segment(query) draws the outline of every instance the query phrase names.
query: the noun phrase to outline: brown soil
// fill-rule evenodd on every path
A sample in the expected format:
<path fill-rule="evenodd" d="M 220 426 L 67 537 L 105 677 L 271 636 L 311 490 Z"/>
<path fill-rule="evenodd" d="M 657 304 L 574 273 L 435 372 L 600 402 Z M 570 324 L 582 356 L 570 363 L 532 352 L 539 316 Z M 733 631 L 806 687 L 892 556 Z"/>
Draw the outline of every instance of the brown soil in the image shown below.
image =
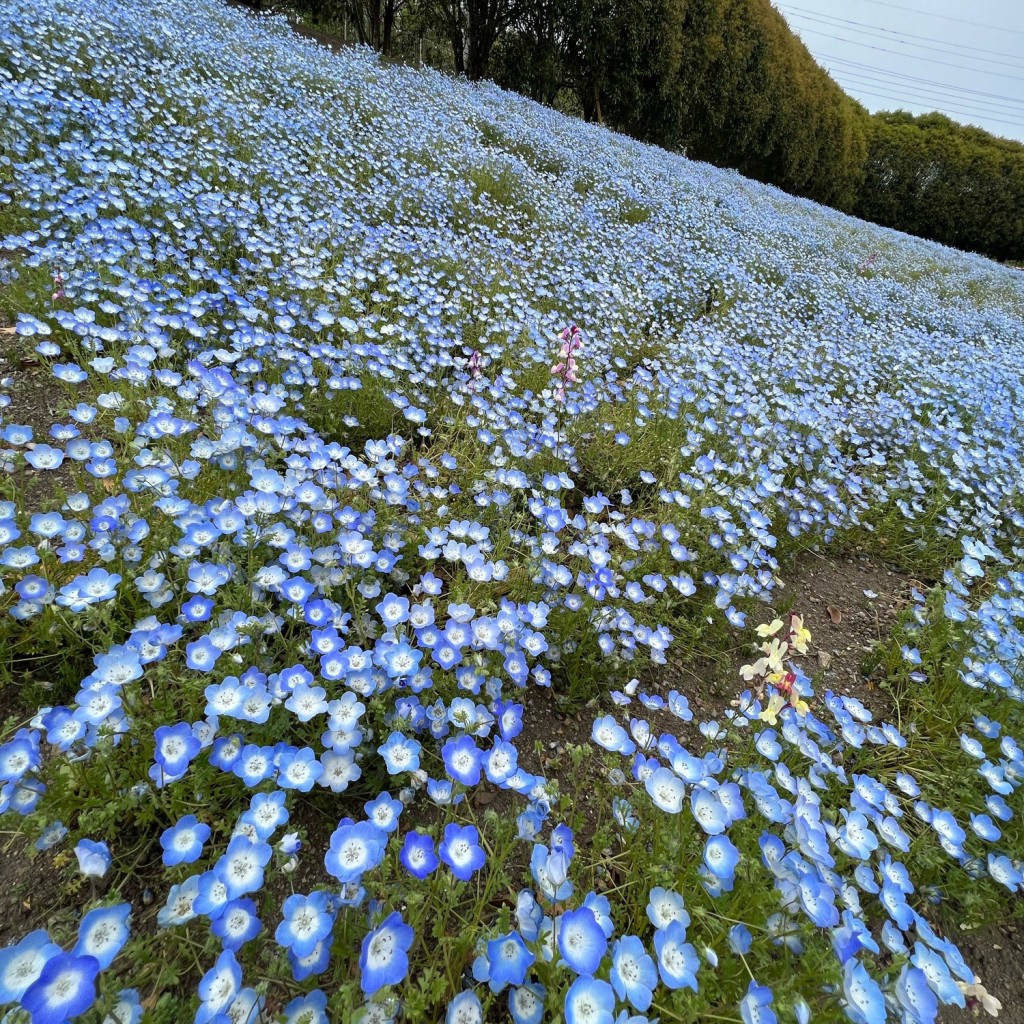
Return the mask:
<path fill-rule="evenodd" d="M 6 391 L 15 401 L 5 421 L 30 426 L 34 431 L 33 444 L 52 443 L 53 447 L 62 447 L 50 438 L 49 431 L 67 405 L 63 389 L 53 377 L 46 362 L 35 353 L 31 340 L 17 337 L 0 313 L 0 377 L 12 381 Z M 66 459 L 58 470 L 38 471 L 25 464 L 18 465 L 12 475 L 12 479 L 26 503 L 34 511 L 46 511 L 55 506 L 54 495 L 72 489 L 74 469 L 70 460 Z"/>
<path fill-rule="evenodd" d="M 827 688 L 838 694 L 859 698 L 879 721 L 888 718 L 894 710 L 892 695 L 864 674 L 863 668 L 866 656 L 875 646 L 889 639 L 901 615 L 911 602 L 911 588 L 922 588 L 924 584 L 895 570 L 876 558 L 856 554 L 827 558 L 808 552 L 797 563 L 782 592 L 792 603 L 792 611 L 803 616 L 805 624 L 812 634 L 811 656 L 803 661 L 803 671 L 822 680 L 815 690 L 821 692 Z"/>
<path fill-rule="evenodd" d="M 1024 924 L 1019 922 L 964 932 L 953 937 L 966 961 L 975 972 L 988 992 L 1003 1004 L 998 1016 L 999 1024 L 1024 1024 Z M 941 1016 L 942 1024 L 962 1024 L 971 1015 L 979 1015 L 983 1021 L 991 1018 L 979 1007 L 972 1007 L 965 1011 L 955 1008 L 946 1009 Z"/>

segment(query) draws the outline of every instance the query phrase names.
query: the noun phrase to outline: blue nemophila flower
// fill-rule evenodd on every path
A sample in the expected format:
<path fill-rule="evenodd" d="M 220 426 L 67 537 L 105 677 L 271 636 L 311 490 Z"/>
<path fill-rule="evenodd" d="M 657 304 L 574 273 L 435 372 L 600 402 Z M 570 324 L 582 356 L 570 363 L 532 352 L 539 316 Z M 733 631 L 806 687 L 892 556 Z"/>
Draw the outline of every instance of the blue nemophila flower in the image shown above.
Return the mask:
<path fill-rule="evenodd" d="M 773 999 L 773 994 L 770 988 L 762 986 L 751 980 L 746 993 L 740 1002 L 740 1011 L 744 1024 L 777 1024 L 777 1017 L 772 1007 Z"/>
<path fill-rule="evenodd" d="M 311 748 L 305 747 L 296 751 L 283 754 L 279 757 L 277 783 L 283 789 L 292 789 L 307 793 L 324 772 L 324 767 Z"/>
<path fill-rule="evenodd" d="M 535 960 L 534 954 L 528 950 L 518 932 L 513 931 L 488 942 L 486 950 L 486 957 L 488 968 L 488 983 L 492 992 L 500 992 L 509 985 L 518 986 L 525 982 L 528 970 Z"/>
<path fill-rule="evenodd" d="M 344 818 L 332 835 L 329 848 L 324 859 L 327 871 L 342 883 L 358 882 L 365 872 L 378 866 L 383 858 L 388 836 L 370 822 L 363 821 L 356 823 Z"/>
<path fill-rule="evenodd" d="M 18 942 L 0 950 L 0 1003 L 18 1002 L 24 993 L 39 977 L 47 962 L 62 952 L 60 947 L 52 942 L 47 932 L 41 928 L 31 932 Z"/>
<path fill-rule="evenodd" d="M 172 885 L 169 891 L 165 905 L 157 914 L 157 923 L 162 928 L 186 923 L 196 916 L 195 905 L 199 895 L 199 875 L 193 875 L 180 884 Z"/>
<path fill-rule="evenodd" d="M 987 864 L 989 874 L 991 878 L 1011 891 L 1015 892 L 1024 885 L 1024 872 L 1016 868 L 1011 860 L 1005 855 L 995 855 L 989 854 Z"/>
<path fill-rule="evenodd" d="M 65 825 L 60 821 L 56 821 L 50 823 L 46 826 L 34 845 L 37 850 L 47 850 L 51 849 L 65 838 L 68 831 Z"/>
<path fill-rule="evenodd" d="M 395 731 L 391 733 L 386 742 L 377 748 L 377 752 L 384 760 L 389 775 L 393 775 L 408 771 L 416 771 L 419 767 L 419 754 L 422 746 L 418 741 L 399 732 Z"/>
<path fill-rule="evenodd" d="M 573 891 L 573 886 L 566 876 L 568 864 L 564 851 L 553 851 L 539 843 L 535 843 L 531 853 L 531 874 L 540 893 L 550 902 L 560 902 L 569 898 Z M 557 852 L 558 856 L 553 858 L 553 854 Z"/>
<path fill-rule="evenodd" d="M 408 951 L 414 939 L 414 930 L 404 923 L 400 914 L 395 910 L 377 927 L 369 932 L 363 939 L 359 961 L 360 971 L 360 985 L 365 995 L 370 996 L 386 985 L 396 985 L 404 979 L 408 971 Z"/>
<path fill-rule="evenodd" d="M 508 1000 L 509 1011 L 515 1024 L 541 1024 L 544 1011 L 546 991 L 542 985 L 535 983 L 530 983 L 515 987 L 510 990 Z"/>
<path fill-rule="evenodd" d="M 465 734 L 455 739 L 447 740 L 441 750 L 447 772 L 452 779 L 466 786 L 476 786 L 480 780 L 483 755 L 470 735 Z"/>
<path fill-rule="evenodd" d="M 613 1024 L 614 1018 L 615 995 L 611 985 L 604 981 L 587 976 L 582 976 L 575 979 L 565 995 L 564 1010 L 566 1024 Z"/>
<path fill-rule="evenodd" d="M 377 798 L 364 804 L 364 812 L 369 820 L 383 832 L 390 833 L 397 830 L 399 819 L 403 806 L 402 801 L 393 799 L 389 793 L 385 792 L 380 794 Z"/>
<path fill-rule="evenodd" d="M 232 950 L 226 949 L 221 952 L 214 966 L 207 971 L 200 982 L 198 991 L 201 1001 L 195 1020 L 196 1024 L 209 1024 L 227 1011 L 241 987 L 242 973 Z"/>
<path fill-rule="evenodd" d="M 285 1024 L 329 1024 L 326 1009 L 328 996 L 319 989 L 315 989 L 304 995 L 296 997 L 285 1006 L 283 1011 Z"/>
<path fill-rule="evenodd" d="M 256 937 L 263 929 L 258 916 L 256 904 L 250 898 L 241 898 L 227 902 L 223 907 L 220 914 L 211 922 L 211 931 L 220 938 L 224 948 L 236 951 L 245 943 Z"/>
<path fill-rule="evenodd" d="M 182 863 L 191 863 L 198 859 L 202 852 L 203 845 L 210 834 L 210 826 L 200 822 L 194 815 L 186 815 L 161 835 L 160 842 L 164 852 L 162 858 L 164 865 L 171 866 Z"/>
<path fill-rule="evenodd" d="M 885 999 L 877 983 L 858 960 L 850 958 L 844 966 L 843 983 L 843 994 L 846 1001 L 846 1013 L 855 1024 L 884 1024 L 887 1017 Z"/>
<path fill-rule="evenodd" d="M 992 842 L 996 841 L 1001 837 L 1002 832 L 988 814 L 972 814 L 970 816 L 972 829 L 978 836 L 987 841 Z"/>
<path fill-rule="evenodd" d="M 564 913 L 556 921 L 557 933 L 557 945 L 562 957 L 571 970 L 581 975 L 594 975 L 607 949 L 608 939 L 591 909 L 584 906 Z"/>
<path fill-rule="evenodd" d="M 702 788 L 696 788 L 691 795 L 691 807 L 694 817 L 706 834 L 717 835 L 723 833 L 729 822 L 729 817 L 727 811 L 713 792 Z"/>
<path fill-rule="evenodd" d="M 612 716 L 605 716 L 595 720 L 592 731 L 592 739 L 599 745 L 612 752 L 619 752 L 625 755 L 633 754 L 636 745 L 630 740 L 626 731 Z"/>
<path fill-rule="evenodd" d="M 730 928 L 728 935 L 728 940 L 730 948 L 738 954 L 742 955 L 748 953 L 752 944 L 752 936 L 748 928 L 743 923 L 737 923 Z"/>
<path fill-rule="evenodd" d="M 667 813 L 676 814 L 681 812 L 683 799 L 685 795 L 685 784 L 671 771 L 664 767 L 658 767 L 645 779 L 645 787 L 656 807 Z"/>
<path fill-rule="evenodd" d="M 647 909 L 647 916 L 653 926 L 658 930 L 665 927 L 674 921 L 679 921 L 684 929 L 689 926 L 690 917 L 685 908 L 683 897 L 673 890 L 668 890 L 662 887 L 655 887 L 650 891 Z"/>
<path fill-rule="evenodd" d="M 0 746 L 0 781 L 5 782 L 17 781 L 32 769 L 37 767 L 41 762 L 38 741 L 34 734 L 24 734 L 19 733 L 14 739 Z"/>
<path fill-rule="evenodd" d="M 80 923 L 77 942 L 71 953 L 76 956 L 88 956 L 97 959 L 100 970 L 108 968 L 129 937 L 129 918 L 133 908 L 127 903 L 110 907 L 96 908 L 88 912 Z"/>
<path fill-rule="evenodd" d="M 137 989 L 124 989 L 119 992 L 110 1013 L 104 1020 L 104 1024 L 112 1020 L 117 1024 L 139 1024 L 144 1011 Z"/>
<path fill-rule="evenodd" d="M 489 750 L 484 753 L 482 762 L 484 772 L 489 781 L 496 785 L 502 785 L 514 775 L 518 767 L 518 753 L 515 746 L 502 740 L 497 739 Z"/>
<path fill-rule="evenodd" d="M 249 807 L 239 818 L 239 822 L 252 826 L 257 837 L 262 840 L 268 840 L 279 827 L 288 821 L 290 813 L 286 805 L 286 793 L 279 791 L 269 792 L 258 792 L 252 797 Z"/>
<path fill-rule="evenodd" d="M 658 971 L 664 984 L 671 989 L 687 987 L 696 992 L 698 988 L 696 974 L 699 967 L 699 959 L 693 946 L 686 941 L 686 924 L 680 919 L 673 919 L 666 925 L 657 929 L 654 935 L 654 943 L 658 961 Z"/>
<path fill-rule="evenodd" d="M 159 788 L 183 777 L 191 761 L 201 749 L 201 742 L 186 723 L 179 723 L 172 726 L 161 726 L 156 729 L 154 735 L 155 743 L 154 764 L 150 770 L 150 776 Z"/>
<path fill-rule="evenodd" d="M 267 843 L 258 840 L 254 842 L 244 835 L 236 835 L 230 842 L 227 849 L 218 862 L 216 869 L 217 875 L 226 887 L 228 900 L 232 900 L 251 892 L 256 891 L 262 887 L 265 867 L 272 855 L 272 849 Z"/>
<path fill-rule="evenodd" d="M 445 1024 L 484 1024 L 483 1011 L 480 1001 L 476 994 L 470 989 L 460 993 L 449 1002 L 446 1012 Z"/>
<path fill-rule="evenodd" d="M 620 1000 L 627 1000 L 635 1008 L 643 1012 L 650 1007 L 653 996 L 653 991 L 658 981 L 658 973 L 651 958 L 639 937 L 627 935 L 615 942 L 612 951 L 612 964 L 610 980 Z"/>
<path fill-rule="evenodd" d="M 74 850 L 81 873 L 87 877 L 101 878 L 105 876 L 110 867 L 112 860 L 110 852 L 105 842 L 96 842 L 86 839 L 81 839 Z"/>
<path fill-rule="evenodd" d="M 727 835 L 719 835 L 709 838 L 705 845 L 704 854 L 704 862 L 711 873 L 717 878 L 723 881 L 732 878 L 739 860 L 739 852 Z"/>
<path fill-rule="evenodd" d="M 461 826 L 455 823 L 449 823 L 445 828 L 438 850 L 439 857 L 451 870 L 453 875 L 461 881 L 467 881 L 482 868 L 486 860 L 486 856 L 479 844 L 479 835 L 475 826 Z"/>
<path fill-rule="evenodd" d="M 30 1014 L 34 1024 L 60 1024 L 83 1013 L 92 1006 L 96 998 L 96 979 L 100 969 L 99 962 L 93 957 L 62 953 L 58 953 L 46 961 L 37 979 L 30 985 L 21 998 L 21 1006 Z"/>
<path fill-rule="evenodd" d="M 318 943 L 327 938 L 333 928 L 334 916 L 330 909 L 329 899 L 326 893 L 315 891 L 309 895 L 295 894 L 286 899 L 283 906 L 283 918 L 275 933 L 275 939 L 280 946 L 291 950 L 298 958 L 310 955 Z"/>
<path fill-rule="evenodd" d="M 416 831 L 407 833 L 400 856 L 400 861 L 410 875 L 419 880 L 424 879 L 437 868 L 439 861 L 435 853 L 433 841 L 430 836 Z"/>
<path fill-rule="evenodd" d="M 894 993 L 896 1000 L 913 1021 L 923 1024 L 931 1024 L 935 1021 L 938 1011 L 938 1000 L 928 983 L 926 975 L 919 968 L 905 964 L 896 982 Z"/>
<path fill-rule="evenodd" d="M 25 461 L 36 470 L 45 471 L 58 469 L 63 463 L 65 456 L 64 451 L 52 447 L 46 444 L 37 444 L 33 449 L 25 453 Z"/>
<path fill-rule="evenodd" d="M 1004 822 L 1010 821 L 1013 817 L 1013 813 L 1002 797 L 997 794 L 990 794 L 986 799 L 986 805 L 991 815 Z"/>

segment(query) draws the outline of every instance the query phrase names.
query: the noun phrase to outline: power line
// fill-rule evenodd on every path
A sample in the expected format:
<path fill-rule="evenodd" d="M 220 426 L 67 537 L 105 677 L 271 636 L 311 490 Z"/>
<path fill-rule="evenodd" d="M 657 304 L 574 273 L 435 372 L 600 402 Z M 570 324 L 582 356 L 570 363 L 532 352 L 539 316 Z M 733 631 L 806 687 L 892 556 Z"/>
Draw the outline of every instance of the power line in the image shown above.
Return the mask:
<path fill-rule="evenodd" d="M 940 104 L 943 110 L 951 111 L 955 109 L 948 104 L 957 102 L 956 97 L 945 96 L 920 92 L 909 92 L 901 89 L 901 99 L 905 102 L 918 104 L 923 106 Z M 1024 125 L 1024 110 L 1013 110 L 972 106 L 969 112 L 961 110 L 957 111 L 974 117 L 996 118 L 1003 116 L 1018 116 Z M 886 80 L 871 76 L 862 76 L 854 72 L 844 72 L 841 82 L 853 81 L 856 88 L 865 91 L 872 87 L 887 86 Z"/>
<path fill-rule="evenodd" d="M 873 26 L 866 23 L 819 12 L 787 3 L 785 10 L 801 12 L 793 15 L 797 17 L 812 17 L 830 22 L 837 22 L 873 32 L 884 33 L 907 39 L 916 39 L 946 45 L 952 45 L 946 40 L 928 36 L 922 36 L 899 29 L 886 28 L 882 26 Z M 960 43 L 954 47 L 954 52 L 961 50 L 972 50 L 990 56 L 1008 57 L 1015 62 L 1013 66 L 1019 66 L 1024 59 L 1024 55 L 992 50 Z M 783 9 L 781 2 L 778 8 Z"/>
<path fill-rule="evenodd" d="M 1007 106 L 1024 115 L 1024 100 L 1015 97 L 994 95 L 982 96 L 967 93 L 957 86 L 938 82 L 932 82 L 927 79 L 913 78 L 906 83 L 893 81 L 893 79 L 907 79 L 911 77 L 892 72 L 887 68 L 879 68 L 859 63 L 850 67 L 841 69 L 845 74 L 862 76 L 867 78 L 882 77 L 887 85 L 898 85 L 912 92 L 933 92 L 951 94 L 955 98 L 973 104 L 979 108 Z"/>
<path fill-rule="evenodd" d="M 939 86 L 943 83 L 937 83 L 931 80 L 885 69 L 819 52 L 817 58 L 835 64 L 846 65 L 850 67 L 883 74 L 891 78 L 896 78 L 927 85 Z M 1024 106 L 1024 101 L 994 93 L 957 86 L 959 92 L 976 96 L 1004 100 Z"/>
<path fill-rule="evenodd" d="M 906 97 L 899 97 L 884 93 L 878 92 L 868 88 L 859 87 L 857 92 L 901 104 L 907 102 Z M 1019 122 L 1013 122 L 985 115 L 983 119 L 988 122 L 1005 125 L 1020 130 L 1023 125 Z M 958 114 L 963 117 L 979 119 L 977 114 L 971 112 L 959 110 L 952 107 L 947 107 L 946 112 Z"/>
<path fill-rule="evenodd" d="M 925 43 L 914 42 L 908 38 L 899 38 L 895 40 L 907 46 L 948 56 L 954 56 L 1015 69 L 1019 68 L 1021 63 L 1020 59 L 1009 62 L 963 53 L 957 48 L 934 47 Z M 885 35 L 883 30 L 879 31 L 869 27 L 856 27 L 852 29 L 845 29 L 826 20 L 815 16 L 793 13 L 791 17 L 803 21 L 808 21 L 842 31 L 851 31 L 890 41 L 889 36 Z M 810 28 L 806 31 L 815 31 Z M 855 25 L 860 23 L 848 23 Z"/>
<path fill-rule="evenodd" d="M 861 40 L 851 39 L 826 33 L 813 29 L 802 29 L 803 32 L 885 53 L 892 54 L 905 59 L 911 59 L 952 68 L 974 74 L 984 73 L 993 76 L 1024 83 L 1024 77 L 1016 76 L 997 71 L 987 71 L 982 69 L 969 67 L 914 54 L 910 54 L 867 43 Z"/>
<path fill-rule="evenodd" d="M 1016 29 L 1005 26 L 1000 26 L 977 22 L 973 20 L 959 18 L 924 9 L 907 7 L 892 3 L 888 0 L 862 0 L 865 2 L 888 9 L 893 9 L 971 26 L 977 28 L 983 28 L 1003 33 L 1007 32 L 1018 35 L 1024 35 L 1024 29 Z"/>

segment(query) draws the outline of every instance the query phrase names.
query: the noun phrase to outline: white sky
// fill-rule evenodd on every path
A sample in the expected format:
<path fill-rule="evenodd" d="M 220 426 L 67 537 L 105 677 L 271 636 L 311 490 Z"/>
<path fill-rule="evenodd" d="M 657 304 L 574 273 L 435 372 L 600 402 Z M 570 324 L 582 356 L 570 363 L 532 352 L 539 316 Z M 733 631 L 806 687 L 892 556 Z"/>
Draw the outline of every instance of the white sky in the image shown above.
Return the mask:
<path fill-rule="evenodd" d="M 997 135 L 1024 141 L 1024 0 L 799 0 L 773 0 L 774 5 L 820 63 L 845 90 L 872 111 L 903 109 L 917 114 L 937 110 L 960 122 L 977 125 Z"/>

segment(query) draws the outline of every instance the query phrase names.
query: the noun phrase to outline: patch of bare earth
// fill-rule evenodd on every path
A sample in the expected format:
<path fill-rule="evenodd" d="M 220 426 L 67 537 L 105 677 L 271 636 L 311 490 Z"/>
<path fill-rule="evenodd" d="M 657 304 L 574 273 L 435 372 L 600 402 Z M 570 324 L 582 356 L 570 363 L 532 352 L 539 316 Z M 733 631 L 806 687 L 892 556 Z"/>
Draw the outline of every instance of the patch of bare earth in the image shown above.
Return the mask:
<path fill-rule="evenodd" d="M 6 422 L 30 426 L 33 431 L 32 445 L 51 442 L 49 431 L 67 405 L 64 393 L 41 358 L 35 353 L 32 344 L 16 335 L 0 313 L 0 379 L 10 382 L 1 390 L 11 397 L 11 405 L 4 417 Z M 57 470 L 39 471 L 24 463 L 17 465 L 13 474 L 13 480 L 28 507 L 33 511 L 47 511 L 54 507 L 56 494 L 70 490 L 73 483 L 73 464 L 67 458 Z"/>
<path fill-rule="evenodd" d="M 980 979 L 988 993 L 1000 1001 L 1002 1005 L 998 1013 L 999 1024 L 1024 1024 L 1024 925 L 1018 922 L 963 932 L 953 937 L 969 965 Z M 960 1024 L 972 1014 L 986 1020 L 991 1019 L 982 1007 L 972 1002 L 967 1011 L 951 1008 L 942 1013 L 943 1024 Z"/>

